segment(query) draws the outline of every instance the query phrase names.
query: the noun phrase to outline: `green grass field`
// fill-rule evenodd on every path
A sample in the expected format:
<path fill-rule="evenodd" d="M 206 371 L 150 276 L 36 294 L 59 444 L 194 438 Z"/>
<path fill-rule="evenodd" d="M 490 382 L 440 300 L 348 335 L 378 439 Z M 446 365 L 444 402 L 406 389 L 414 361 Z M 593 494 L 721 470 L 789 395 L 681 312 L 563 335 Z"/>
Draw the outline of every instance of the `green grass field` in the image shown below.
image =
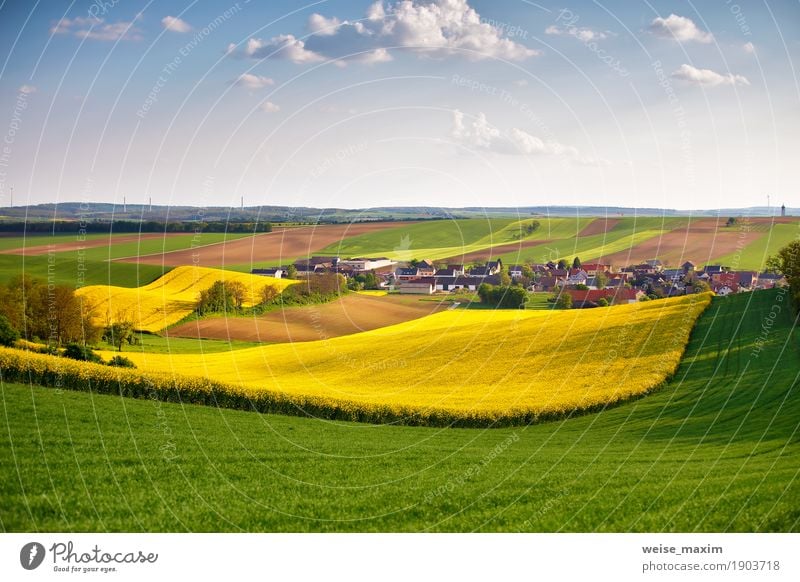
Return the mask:
<path fill-rule="evenodd" d="M 137 241 L 116 243 L 113 239 L 130 234 L 114 235 L 89 235 L 87 239 L 110 241 L 108 245 L 78 250 L 58 252 L 48 255 L 27 256 L 0 254 L 0 284 L 24 272 L 33 277 L 44 279 L 52 276 L 55 283 L 76 286 L 81 280 L 83 285 L 108 284 L 125 287 L 134 287 L 148 284 L 170 269 L 155 265 L 109 262 L 111 259 L 173 251 L 252 236 L 247 234 L 203 233 L 196 238 L 194 234 L 181 234 Z M 43 245 L 76 242 L 76 235 L 39 235 L 32 237 L 0 237 L 0 250 Z"/>
<path fill-rule="evenodd" d="M 547 424 L 509 429 L 433 429 L 341 423 L 78 393 L 20 385 L 3 384 L 0 447 L 5 469 L 0 474 L 0 528 L 5 531 L 793 531 L 800 529 L 800 417 L 798 340 L 788 304 L 771 291 L 717 298 L 701 318 L 674 380 L 655 394 L 603 412 Z M 777 314 L 759 354 L 753 348 L 770 313 Z M 601 374 L 603 357 L 587 348 L 587 357 L 596 357 Z"/>
<path fill-rule="evenodd" d="M 767 234 L 741 249 L 741 251 L 726 255 L 716 260 L 720 264 L 730 266 L 734 268 L 751 269 L 762 269 L 768 257 L 775 254 L 783 247 L 800 237 L 800 223 L 794 224 L 773 224 L 771 228 L 767 225 L 755 225 L 754 230 L 766 230 Z"/>

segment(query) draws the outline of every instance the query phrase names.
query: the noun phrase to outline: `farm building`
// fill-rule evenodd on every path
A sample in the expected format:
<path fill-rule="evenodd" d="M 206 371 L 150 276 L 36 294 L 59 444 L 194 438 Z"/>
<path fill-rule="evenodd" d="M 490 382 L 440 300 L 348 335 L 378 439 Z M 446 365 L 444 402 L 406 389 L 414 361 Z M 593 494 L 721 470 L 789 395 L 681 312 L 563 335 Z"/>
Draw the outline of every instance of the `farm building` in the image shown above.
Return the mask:
<path fill-rule="evenodd" d="M 353 270 L 357 272 L 369 271 L 381 269 L 394 265 L 396 263 L 385 257 L 378 257 L 376 258 L 359 258 L 343 259 L 338 262 L 339 265 L 352 267 Z"/>
<path fill-rule="evenodd" d="M 274 267 L 272 268 L 251 269 L 251 274 L 256 275 L 271 277 L 279 279 L 283 277 L 286 273 L 286 267 Z"/>
<path fill-rule="evenodd" d="M 485 283 L 493 285 L 499 285 L 501 281 L 499 276 L 477 277 L 466 275 L 452 277 L 448 276 L 440 277 L 435 277 L 435 289 L 439 291 L 453 291 L 461 289 L 466 289 L 472 291 L 476 291 L 481 284 Z"/>
<path fill-rule="evenodd" d="M 400 294 L 418 294 L 429 295 L 433 293 L 435 288 L 435 280 L 431 277 L 426 277 L 424 278 L 420 278 L 413 280 L 403 281 L 398 287 Z"/>

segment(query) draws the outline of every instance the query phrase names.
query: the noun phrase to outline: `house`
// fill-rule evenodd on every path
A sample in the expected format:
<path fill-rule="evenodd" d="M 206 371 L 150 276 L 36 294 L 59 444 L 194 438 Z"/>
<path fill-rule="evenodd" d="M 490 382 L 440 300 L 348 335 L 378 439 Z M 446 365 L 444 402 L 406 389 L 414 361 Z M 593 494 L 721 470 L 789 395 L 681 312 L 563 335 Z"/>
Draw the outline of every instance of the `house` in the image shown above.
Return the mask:
<path fill-rule="evenodd" d="M 455 276 L 460 275 L 464 275 L 465 273 L 465 268 L 463 264 L 448 264 L 446 269 L 452 270 Z"/>
<path fill-rule="evenodd" d="M 729 285 L 724 283 L 716 283 L 711 285 L 712 290 L 718 295 L 725 296 L 730 294 L 737 293 L 739 289 L 738 285 L 734 283 Z"/>
<path fill-rule="evenodd" d="M 496 261 L 490 261 L 486 263 L 486 267 L 489 275 L 494 275 L 499 273 L 502 271 L 503 265 L 502 260 L 498 258 Z"/>
<path fill-rule="evenodd" d="M 352 258 L 338 261 L 339 265 L 352 267 L 353 271 L 361 272 L 377 270 L 392 266 L 396 263 L 385 257 L 369 258 L 360 258 Z"/>
<path fill-rule="evenodd" d="M 589 277 L 585 271 L 581 269 L 573 269 L 570 275 L 566 278 L 565 285 L 586 285 Z"/>
<path fill-rule="evenodd" d="M 646 260 L 645 263 L 646 264 L 652 268 L 655 272 L 658 272 L 662 270 L 664 266 L 662 262 L 660 260 L 656 259 L 652 259 L 650 260 Z"/>
<path fill-rule="evenodd" d="M 278 279 L 282 278 L 286 273 L 287 269 L 284 267 L 274 267 L 270 268 L 252 269 L 250 274 L 271 277 Z"/>
<path fill-rule="evenodd" d="M 481 284 L 486 283 L 492 285 L 499 285 L 501 281 L 499 276 L 476 277 L 468 275 L 452 276 L 447 276 L 443 277 L 435 276 L 435 289 L 439 291 L 455 291 L 461 289 L 466 289 L 470 291 L 476 291 Z"/>
<path fill-rule="evenodd" d="M 599 273 L 612 272 L 614 267 L 600 263 L 586 263 L 581 265 L 581 267 L 590 277 L 594 277 Z"/>
<path fill-rule="evenodd" d="M 710 276 L 716 273 L 720 273 L 729 270 L 728 268 L 720 265 L 706 265 L 702 270 L 702 272 Z"/>
<path fill-rule="evenodd" d="M 557 288 L 558 283 L 558 279 L 554 277 L 550 276 L 543 276 L 538 279 L 532 286 L 533 290 L 543 292 L 550 292 Z"/>
<path fill-rule="evenodd" d="M 458 272 L 454 269 L 450 268 L 446 268 L 444 269 L 440 269 L 436 271 L 435 275 L 437 278 L 442 277 L 454 277 L 464 274 Z"/>
<path fill-rule="evenodd" d="M 408 267 L 406 268 L 399 268 L 395 271 L 395 275 L 398 281 L 408 281 L 420 278 L 422 275 L 417 267 Z"/>
<path fill-rule="evenodd" d="M 762 289 L 770 289 L 779 286 L 786 286 L 786 280 L 784 275 L 776 273 L 760 273 L 757 277 L 756 287 Z"/>
<path fill-rule="evenodd" d="M 680 268 L 685 272 L 683 273 L 693 273 L 696 269 L 696 265 L 692 261 L 688 260 L 682 264 Z"/>
<path fill-rule="evenodd" d="M 478 277 L 483 277 L 491 275 L 488 268 L 484 266 L 478 267 L 473 267 L 469 270 L 468 275 Z"/>
<path fill-rule="evenodd" d="M 673 282 L 682 281 L 686 273 L 683 269 L 664 269 L 661 274 L 662 279 L 666 282 Z"/>
<path fill-rule="evenodd" d="M 523 274 L 523 265 L 509 265 L 508 270 L 509 276 L 513 278 L 517 277 L 521 277 Z"/>
<path fill-rule="evenodd" d="M 316 264 L 308 260 L 295 261 L 294 265 L 298 276 L 308 276 L 314 274 L 324 273 L 327 269 L 323 264 Z"/>
<path fill-rule="evenodd" d="M 402 281 L 398 287 L 400 294 L 420 294 L 429 295 L 433 293 L 435 288 L 435 279 L 432 277 L 426 277 L 422 278 L 418 278 L 413 280 Z"/>
<path fill-rule="evenodd" d="M 419 271 L 419 275 L 423 277 L 429 277 L 434 275 L 436 271 L 435 267 L 431 260 L 422 260 L 417 263 L 416 267 Z"/>
<path fill-rule="evenodd" d="M 749 289 L 753 289 L 757 285 L 758 277 L 758 273 L 755 271 L 739 271 L 738 274 L 738 281 L 735 282 L 741 287 Z"/>

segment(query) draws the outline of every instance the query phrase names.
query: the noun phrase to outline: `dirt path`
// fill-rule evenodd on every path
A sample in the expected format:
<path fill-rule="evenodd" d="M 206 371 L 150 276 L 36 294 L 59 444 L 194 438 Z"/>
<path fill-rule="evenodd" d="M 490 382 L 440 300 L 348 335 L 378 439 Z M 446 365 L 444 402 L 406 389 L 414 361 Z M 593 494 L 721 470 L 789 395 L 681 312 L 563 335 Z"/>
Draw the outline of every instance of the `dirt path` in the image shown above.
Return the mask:
<path fill-rule="evenodd" d="M 270 263 L 283 263 L 291 261 L 298 257 L 311 255 L 319 250 L 347 238 L 387 228 L 393 228 L 410 223 L 396 222 L 371 222 L 335 225 L 277 228 L 272 232 L 236 240 L 195 248 L 159 254 L 119 259 L 124 262 L 171 266 L 190 265 L 195 264 L 206 267 L 222 267 L 226 265 L 251 264 L 258 266 Z"/>
<path fill-rule="evenodd" d="M 437 301 L 420 301 L 418 297 L 398 296 L 373 297 L 352 293 L 334 302 L 318 305 L 287 308 L 270 312 L 264 315 L 250 318 L 213 318 L 189 322 L 169 329 L 165 335 L 179 337 L 204 338 L 278 343 L 312 341 L 353 334 L 420 318 L 447 308 L 450 304 L 443 304 Z"/>

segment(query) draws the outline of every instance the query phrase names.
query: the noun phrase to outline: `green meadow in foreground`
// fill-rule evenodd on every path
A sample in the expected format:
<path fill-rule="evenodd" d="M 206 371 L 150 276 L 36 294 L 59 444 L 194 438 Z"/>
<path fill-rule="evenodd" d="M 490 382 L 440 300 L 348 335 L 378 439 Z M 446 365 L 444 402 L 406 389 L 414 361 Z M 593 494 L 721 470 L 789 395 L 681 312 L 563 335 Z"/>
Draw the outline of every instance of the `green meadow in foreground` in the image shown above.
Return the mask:
<path fill-rule="evenodd" d="M 2 429 L 0 433 L 0 528 L 5 531 L 745 531 L 796 531 L 800 529 L 799 348 L 787 296 L 775 290 L 717 298 L 699 320 L 678 372 L 669 384 L 653 395 L 602 412 L 553 423 L 507 429 L 432 429 L 341 423 L 127 399 L 12 384 L 2 385 Z M 585 356 L 596 358 L 601 375 L 603 358 L 588 346 Z"/>

